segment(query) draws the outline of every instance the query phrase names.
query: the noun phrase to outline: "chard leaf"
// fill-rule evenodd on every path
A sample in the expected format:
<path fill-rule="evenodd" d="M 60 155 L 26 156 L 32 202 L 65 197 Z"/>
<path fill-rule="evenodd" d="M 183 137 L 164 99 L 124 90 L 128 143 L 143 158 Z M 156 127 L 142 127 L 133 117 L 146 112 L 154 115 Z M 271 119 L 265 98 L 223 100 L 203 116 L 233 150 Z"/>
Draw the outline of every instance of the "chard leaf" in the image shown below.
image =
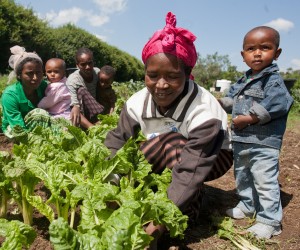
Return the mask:
<path fill-rule="evenodd" d="M 4 219 L 0 219 L 0 235 L 6 238 L 3 244 L 2 245 L 1 249 L 6 250 L 21 250 L 23 246 L 24 247 L 29 248 L 29 247 L 33 242 L 36 236 L 36 233 L 32 227 L 21 222 L 16 220 L 10 221 L 8 221 Z"/>
<path fill-rule="evenodd" d="M 98 139 L 102 142 L 104 142 L 105 139 L 108 132 L 116 127 L 119 120 L 119 115 L 115 114 L 107 115 L 101 115 L 101 114 L 97 116 L 99 120 L 101 123 L 91 127 L 91 128 L 88 129 L 88 137 L 92 139 Z"/>
<path fill-rule="evenodd" d="M 171 237 L 177 237 L 184 238 L 184 232 L 187 226 L 188 217 L 182 214 L 178 207 L 170 200 L 162 194 L 155 194 L 155 196 L 143 201 L 143 214 L 144 212 L 143 221 L 146 222 L 153 221 L 158 224 L 163 224 L 169 229 Z"/>
<path fill-rule="evenodd" d="M 55 250 L 85 250 L 106 249 L 101 247 L 100 239 L 93 234 L 92 231 L 88 233 L 84 234 L 77 232 L 69 227 L 67 222 L 63 218 L 59 218 L 53 221 L 50 225 L 49 230 L 50 236 L 50 240 Z"/>
<path fill-rule="evenodd" d="M 29 203 L 38 210 L 41 214 L 45 215 L 50 222 L 52 222 L 53 221 L 55 216 L 54 212 L 50 206 L 48 205 L 43 201 L 41 196 L 37 196 L 27 195 L 26 198 Z"/>
<path fill-rule="evenodd" d="M 108 219 L 103 226 L 105 230 L 102 235 L 101 240 L 102 245 L 104 249 L 118 249 L 122 250 L 131 249 L 142 249 L 149 245 L 149 244 L 152 239 L 152 237 L 146 234 L 143 228 L 139 217 L 135 215 L 135 211 L 133 209 L 126 207 L 122 207 L 115 211 Z"/>
<path fill-rule="evenodd" d="M 81 219 L 79 227 L 78 225 L 78 230 L 83 233 L 87 232 L 88 230 L 95 229 L 100 230 L 102 226 L 105 222 L 110 216 L 114 210 L 107 206 L 107 202 L 116 201 L 116 197 L 118 192 L 119 192 L 119 188 L 115 186 L 111 185 L 107 183 L 104 184 L 100 183 L 89 183 L 86 187 L 81 207 L 80 206 L 81 212 Z M 84 190 L 83 187 L 79 189 Z"/>
<path fill-rule="evenodd" d="M 80 128 L 73 126 L 67 126 L 67 132 L 66 130 L 64 134 L 63 132 L 63 136 L 59 137 L 58 138 L 61 143 L 61 148 L 65 151 L 76 150 L 76 148 L 80 147 L 86 143 L 88 139 L 87 136 L 84 131 Z"/>

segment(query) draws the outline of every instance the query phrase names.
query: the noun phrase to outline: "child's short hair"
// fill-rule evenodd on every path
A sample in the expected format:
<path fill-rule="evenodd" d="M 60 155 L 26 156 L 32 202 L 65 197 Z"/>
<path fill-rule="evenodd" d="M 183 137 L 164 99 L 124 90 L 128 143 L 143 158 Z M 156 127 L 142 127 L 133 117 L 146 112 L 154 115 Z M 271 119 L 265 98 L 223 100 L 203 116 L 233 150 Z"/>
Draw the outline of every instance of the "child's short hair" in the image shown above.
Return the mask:
<path fill-rule="evenodd" d="M 274 38 L 274 43 L 276 47 L 276 49 L 279 48 L 280 42 L 280 36 L 279 32 L 275 29 L 271 27 L 267 26 L 258 26 L 252 29 L 244 36 L 243 45 L 244 46 L 246 38 L 247 38 L 247 35 L 254 31 L 263 30 L 269 30 L 273 32 Z"/>
<path fill-rule="evenodd" d="M 109 65 L 104 65 L 104 66 L 100 68 L 100 72 L 98 73 L 103 73 L 107 75 L 109 75 L 113 77 L 114 77 L 116 73 L 116 69 L 113 67 Z"/>

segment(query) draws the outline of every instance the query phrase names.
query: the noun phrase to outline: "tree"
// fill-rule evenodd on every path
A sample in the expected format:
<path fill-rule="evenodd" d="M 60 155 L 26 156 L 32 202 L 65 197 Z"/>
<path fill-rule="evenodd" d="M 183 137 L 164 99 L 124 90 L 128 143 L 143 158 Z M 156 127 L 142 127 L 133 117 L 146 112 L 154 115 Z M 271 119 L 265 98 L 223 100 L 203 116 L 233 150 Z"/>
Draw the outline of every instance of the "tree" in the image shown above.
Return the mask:
<path fill-rule="evenodd" d="M 6 73 L 12 69 L 8 69 L 8 60 L 10 56 L 10 48 L 15 45 L 19 45 L 26 48 L 27 51 L 36 51 L 45 63 L 51 57 L 58 57 L 64 59 L 68 67 L 75 67 L 75 54 L 78 48 L 82 47 L 86 47 L 92 50 L 94 54 L 95 64 L 98 67 L 108 64 L 113 66 L 117 69 L 116 81 L 142 80 L 144 68 L 142 62 L 127 53 L 122 51 L 115 47 L 110 45 L 84 30 L 70 24 L 65 25 L 55 29 L 48 26 L 47 22 L 40 20 L 34 13 L 32 9 L 27 9 L 17 4 L 12 0 L 0 0 L 0 46 L 1 50 L 0 59 L 0 73 Z"/>
<path fill-rule="evenodd" d="M 46 22 L 42 21 L 33 13 L 32 9 L 25 9 L 24 7 L 17 5 L 11 0 L 1 0 L 0 9 L 0 46 L 1 50 L 0 57 L 0 73 L 5 73 L 9 70 L 8 65 L 8 60 L 10 55 L 10 47 L 15 45 L 19 45 L 26 48 L 27 51 L 36 51 L 42 59 L 49 57 L 52 52 L 52 46 L 53 42 L 52 37 L 52 29 L 48 27 Z"/>
<path fill-rule="evenodd" d="M 227 55 L 224 56 L 220 55 L 219 56 L 217 52 L 211 55 L 207 55 L 205 58 L 198 54 L 198 59 L 196 65 L 193 70 L 192 73 L 194 77 L 196 82 L 200 85 L 208 89 L 213 86 L 218 79 L 226 79 L 235 82 L 241 73 L 237 71 L 236 66 L 232 66 Z"/>

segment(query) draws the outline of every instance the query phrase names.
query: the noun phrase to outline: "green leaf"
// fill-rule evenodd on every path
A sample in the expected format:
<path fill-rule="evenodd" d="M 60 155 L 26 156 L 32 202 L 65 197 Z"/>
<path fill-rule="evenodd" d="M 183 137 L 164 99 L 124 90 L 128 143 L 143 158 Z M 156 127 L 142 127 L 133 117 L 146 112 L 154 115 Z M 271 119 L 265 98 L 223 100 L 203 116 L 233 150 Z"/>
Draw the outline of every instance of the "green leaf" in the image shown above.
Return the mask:
<path fill-rule="evenodd" d="M 93 234 L 92 231 L 88 233 L 84 234 L 79 233 L 69 227 L 67 222 L 63 218 L 59 218 L 53 221 L 50 225 L 49 230 L 50 236 L 50 240 L 55 250 L 85 250 L 106 249 L 101 246 L 100 239 Z"/>
<path fill-rule="evenodd" d="M 102 235 L 101 240 L 104 249 L 118 249 L 122 250 L 131 249 L 142 249 L 149 245 L 149 244 L 152 239 L 152 237 L 146 234 L 143 228 L 139 217 L 135 215 L 134 211 L 130 208 L 124 207 L 119 208 L 121 209 L 116 210 L 103 226 L 105 230 Z"/>
<path fill-rule="evenodd" d="M 6 250 L 21 250 L 23 246 L 24 247 L 29 248 L 29 247 L 33 242 L 36 237 L 36 233 L 32 227 L 21 222 L 16 220 L 10 221 L 8 221 L 4 219 L 0 219 L 0 235 L 4 237 L 5 237 L 5 241 L 2 245 L 1 249 Z"/>

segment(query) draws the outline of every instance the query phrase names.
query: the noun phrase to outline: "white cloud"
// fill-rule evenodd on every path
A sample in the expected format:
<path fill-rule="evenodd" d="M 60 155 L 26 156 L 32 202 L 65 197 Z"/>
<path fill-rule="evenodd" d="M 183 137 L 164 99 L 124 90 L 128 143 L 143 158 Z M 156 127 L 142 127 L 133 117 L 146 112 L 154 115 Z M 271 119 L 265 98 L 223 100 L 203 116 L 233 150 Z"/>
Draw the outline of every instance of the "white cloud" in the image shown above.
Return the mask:
<path fill-rule="evenodd" d="M 86 19 L 90 25 L 98 27 L 110 21 L 110 17 L 113 13 L 122 11 L 126 9 L 127 0 L 92 0 L 97 7 L 94 8 L 99 9 L 100 15 L 94 14 L 94 10 L 86 10 L 76 7 L 59 11 L 58 13 L 53 11 L 49 12 L 45 15 L 46 20 L 53 26 L 59 26 L 67 23 L 78 24 L 82 19 Z"/>
<path fill-rule="evenodd" d="M 91 16 L 87 16 L 88 21 L 91 26 L 93 26 L 97 27 L 101 26 L 106 23 L 109 22 L 110 18 L 106 15 L 89 15 Z"/>
<path fill-rule="evenodd" d="M 293 66 L 293 68 L 298 69 L 300 69 L 300 59 L 292 59 L 291 63 Z"/>
<path fill-rule="evenodd" d="M 93 0 L 93 1 L 99 8 L 101 12 L 106 13 L 111 13 L 123 11 L 126 7 L 127 3 L 127 0 Z"/>
<path fill-rule="evenodd" d="M 288 20 L 281 18 L 277 18 L 279 19 L 273 20 L 265 24 L 267 26 L 269 26 L 279 31 L 283 31 L 287 32 L 291 30 L 293 27 L 294 29 L 294 23 Z"/>
<path fill-rule="evenodd" d="M 46 19 L 51 25 L 55 26 L 59 26 L 68 23 L 76 24 L 82 20 L 82 19 L 86 19 L 91 26 L 99 27 L 106 23 L 110 20 L 109 16 L 105 15 L 93 15 L 91 11 L 84 10 L 77 7 L 72 7 L 74 8 L 62 10 L 57 13 L 57 12 L 52 11 L 46 14 Z"/>
<path fill-rule="evenodd" d="M 50 12 L 46 14 L 46 20 L 53 25 L 56 26 L 62 25 L 67 23 L 71 23 L 76 24 L 78 21 L 86 16 L 88 16 L 88 13 L 85 11 L 77 7 L 72 7 L 74 8 L 62 10 L 57 13 L 53 11 Z"/>

